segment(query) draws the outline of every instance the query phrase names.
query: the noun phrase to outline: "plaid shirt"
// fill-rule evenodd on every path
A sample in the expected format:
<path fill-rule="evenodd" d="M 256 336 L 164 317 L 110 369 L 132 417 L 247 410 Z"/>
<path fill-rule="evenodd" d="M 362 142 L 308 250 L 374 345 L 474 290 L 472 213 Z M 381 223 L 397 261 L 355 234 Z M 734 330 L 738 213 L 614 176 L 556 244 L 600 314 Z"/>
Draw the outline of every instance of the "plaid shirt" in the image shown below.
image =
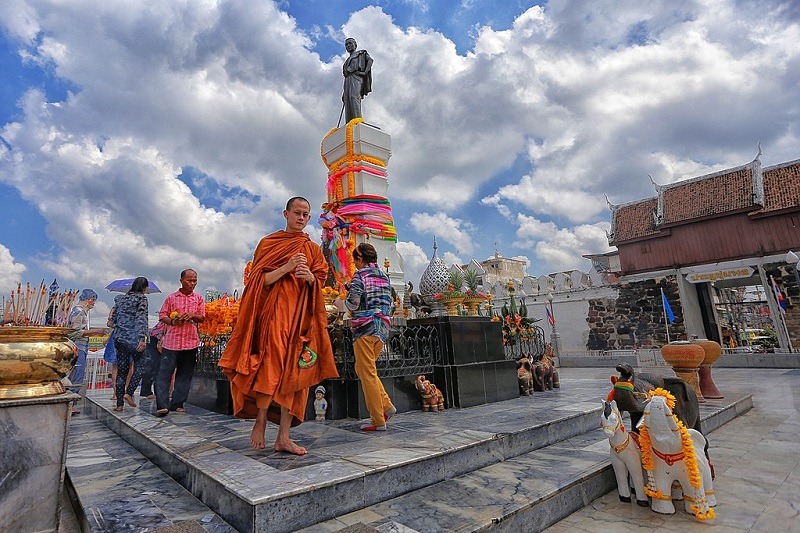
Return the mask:
<path fill-rule="evenodd" d="M 174 351 L 196 349 L 200 343 L 197 324 L 187 322 L 179 325 L 166 325 L 166 332 L 162 344 L 163 348 Z M 168 296 L 164 302 L 159 312 L 159 319 L 169 318 L 171 313 L 175 311 L 179 314 L 188 313 L 199 314 L 205 316 L 205 303 L 203 297 L 193 291 L 189 296 L 177 291 Z"/>
<path fill-rule="evenodd" d="M 373 263 L 355 272 L 350 286 L 345 304 L 352 313 L 351 327 L 354 339 L 366 336 L 377 336 L 385 345 L 387 341 L 391 322 L 390 316 L 392 303 L 391 287 L 389 277 Z"/>

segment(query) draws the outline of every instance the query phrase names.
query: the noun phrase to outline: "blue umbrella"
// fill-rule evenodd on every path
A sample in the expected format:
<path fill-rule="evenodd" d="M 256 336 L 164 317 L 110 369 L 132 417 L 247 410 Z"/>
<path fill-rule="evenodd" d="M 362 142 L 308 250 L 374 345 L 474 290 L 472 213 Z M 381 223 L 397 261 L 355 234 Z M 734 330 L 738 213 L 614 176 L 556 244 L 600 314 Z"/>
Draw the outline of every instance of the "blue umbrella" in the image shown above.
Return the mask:
<path fill-rule="evenodd" d="M 127 293 L 131 288 L 135 278 L 129 278 L 127 279 L 119 279 L 115 280 L 105 287 L 109 292 L 120 292 Z M 148 281 L 148 287 L 145 293 L 160 293 L 162 292 L 153 281 Z"/>

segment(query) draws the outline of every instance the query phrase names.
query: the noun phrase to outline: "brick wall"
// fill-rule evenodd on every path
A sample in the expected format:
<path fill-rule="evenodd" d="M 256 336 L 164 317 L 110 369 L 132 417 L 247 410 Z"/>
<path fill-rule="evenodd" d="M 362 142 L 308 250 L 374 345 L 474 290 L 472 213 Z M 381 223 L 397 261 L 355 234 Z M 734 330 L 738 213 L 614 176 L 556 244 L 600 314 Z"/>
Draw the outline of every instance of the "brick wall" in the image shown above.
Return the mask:
<path fill-rule="evenodd" d="M 659 347 L 667 343 L 660 288 L 663 288 L 676 319 L 669 327 L 670 339 L 675 340 L 685 337 L 681 306 L 675 276 L 655 280 L 649 280 L 630 283 L 624 283 L 619 286 L 619 295 L 616 300 L 608 298 L 589 300 L 589 311 L 586 319 L 589 329 L 586 350 L 599 350 L 645 348 Z"/>

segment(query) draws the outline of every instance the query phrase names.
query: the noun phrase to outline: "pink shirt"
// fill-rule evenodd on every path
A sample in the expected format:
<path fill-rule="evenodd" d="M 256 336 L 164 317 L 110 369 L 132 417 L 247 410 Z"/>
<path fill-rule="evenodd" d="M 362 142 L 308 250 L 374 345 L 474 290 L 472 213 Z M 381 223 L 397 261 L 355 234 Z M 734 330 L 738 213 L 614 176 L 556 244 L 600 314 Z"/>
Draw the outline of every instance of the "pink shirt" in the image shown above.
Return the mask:
<path fill-rule="evenodd" d="M 166 325 L 166 332 L 162 344 L 163 348 L 175 351 L 193 349 L 198 347 L 200 343 L 197 324 L 188 322 L 178 325 Z M 168 296 L 164 302 L 159 312 L 159 319 L 168 318 L 176 310 L 178 314 L 191 313 L 205 316 L 205 303 L 203 298 L 193 291 L 189 296 L 177 291 Z"/>

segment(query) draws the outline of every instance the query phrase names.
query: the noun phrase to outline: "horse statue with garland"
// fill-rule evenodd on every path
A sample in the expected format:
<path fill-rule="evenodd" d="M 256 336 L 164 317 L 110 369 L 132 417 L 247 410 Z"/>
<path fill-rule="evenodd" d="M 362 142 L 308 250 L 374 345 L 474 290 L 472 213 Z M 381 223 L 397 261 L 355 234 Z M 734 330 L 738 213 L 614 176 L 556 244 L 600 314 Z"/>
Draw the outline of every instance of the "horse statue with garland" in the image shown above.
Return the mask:
<path fill-rule="evenodd" d="M 638 433 L 626 431 L 622 418 L 615 401 L 611 401 L 603 401 L 603 410 L 601 414 L 601 426 L 604 433 L 608 438 L 610 446 L 610 458 L 617 482 L 617 488 L 620 501 L 625 502 L 631 502 L 631 482 L 635 492 L 637 505 L 644 507 L 650 506 L 644 486 L 644 474 Z"/>
<path fill-rule="evenodd" d="M 663 514 L 675 514 L 675 507 L 672 500 L 672 486 L 674 481 L 679 482 L 683 493 L 684 505 L 686 513 L 692 513 L 700 520 L 714 518 L 715 514 L 712 508 L 716 505 L 710 465 L 704 453 L 707 442 L 704 436 L 698 431 L 686 427 L 673 412 L 675 405 L 675 398 L 668 390 L 657 388 L 647 393 L 649 398 L 642 417 L 637 427 L 640 431 L 640 442 L 643 466 L 647 474 L 647 484 L 644 490 L 652 499 L 651 507 L 655 512 Z"/>

